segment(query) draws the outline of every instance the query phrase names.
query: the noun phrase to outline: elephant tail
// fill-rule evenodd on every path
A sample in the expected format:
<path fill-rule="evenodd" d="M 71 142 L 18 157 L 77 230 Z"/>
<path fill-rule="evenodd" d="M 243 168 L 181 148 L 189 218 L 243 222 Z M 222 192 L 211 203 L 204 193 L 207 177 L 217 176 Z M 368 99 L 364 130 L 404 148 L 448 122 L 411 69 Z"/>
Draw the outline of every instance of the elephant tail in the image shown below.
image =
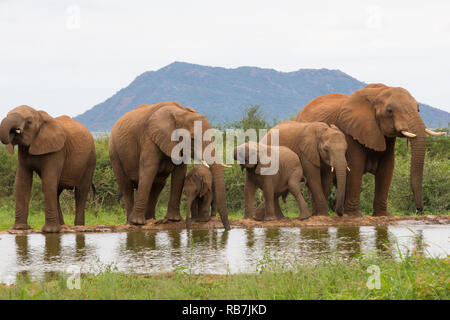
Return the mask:
<path fill-rule="evenodd" d="M 92 182 L 91 186 L 93 194 L 94 199 L 95 199 L 97 194 L 96 189 L 94 184 Z"/>
<path fill-rule="evenodd" d="M 284 192 L 286 193 L 282 194 L 282 199 L 284 203 L 286 203 L 286 199 L 288 194 L 288 192 Z"/>

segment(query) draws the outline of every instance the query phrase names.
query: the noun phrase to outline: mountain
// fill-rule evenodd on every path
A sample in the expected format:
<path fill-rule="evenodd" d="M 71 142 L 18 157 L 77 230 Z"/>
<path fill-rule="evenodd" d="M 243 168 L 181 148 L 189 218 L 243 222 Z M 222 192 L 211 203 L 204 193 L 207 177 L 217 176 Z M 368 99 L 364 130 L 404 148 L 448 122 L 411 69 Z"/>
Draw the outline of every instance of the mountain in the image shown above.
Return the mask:
<path fill-rule="evenodd" d="M 185 106 L 191 106 L 204 115 L 213 123 L 222 123 L 235 120 L 241 116 L 243 109 L 252 105 L 259 104 L 269 120 L 276 118 L 280 120 L 288 119 L 290 115 L 296 115 L 309 101 L 318 96 L 335 92 L 349 94 L 367 85 L 339 70 L 319 69 L 302 69 L 292 72 L 281 72 L 271 69 L 265 69 L 253 67 L 242 67 L 231 69 L 198 65 L 180 62 L 175 62 L 156 71 L 147 71 L 140 75 L 127 87 L 122 89 L 108 99 L 75 118 L 88 127 L 92 131 L 109 131 L 117 119 L 125 113 L 142 104 L 151 104 L 163 101 L 174 100 Z M 420 112 L 427 126 L 431 127 L 446 126 L 450 120 L 450 114 L 443 111 L 421 103 Z"/>

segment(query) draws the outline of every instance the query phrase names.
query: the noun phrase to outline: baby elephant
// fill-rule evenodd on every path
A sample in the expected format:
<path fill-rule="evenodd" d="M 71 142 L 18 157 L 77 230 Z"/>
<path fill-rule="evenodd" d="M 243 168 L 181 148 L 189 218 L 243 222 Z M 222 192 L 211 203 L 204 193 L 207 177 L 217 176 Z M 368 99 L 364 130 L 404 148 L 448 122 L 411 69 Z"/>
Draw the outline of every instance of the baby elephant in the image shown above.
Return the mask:
<path fill-rule="evenodd" d="M 213 178 L 210 169 L 204 165 L 195 165 L 188 173 L 185 179 L 183 190 L 186 196 L 186 226 L 189 230 L 191 215 L 194 221 L 206 222 L 210 220 L 210 216 L 214 216 L 216 215 L 216 207 L 214 199 L 213 186 Z M 210 214 L 210 207 L 211 209 L 211 215 Z"/>
<path fill-rule="evenodd" d="M 246 168 L 246 180 L 244 189 L 245 197 L 245 209 L 244 218 L 249 218 L 253 217 L 256 220 L 271 220 L 284 218 L 278 204 L 278 199 L 281 195 L 284 199 L 289 192 L 295 197 L 300 209 L 300 219 L 305 219 L 311 216 L 306 203 L 301 193 L 300 187 L 300 183 L 303 179 L 303 172 L 298 155 L 286 147 L 272 147 L 254 142 L 249 142 L 239 146 L 234 149 L 234 159 L 239 161 L 243 169 Z M 254 200 L 257 187 L 262 189 L 266 205 L 264 211 L 259 212 L 254 216 Z M 275 172 L 267 172 L 269 167 L 273 167 L 273 161 L 278 161 L 278 170 Z"/>
<path fill-rule="evenodd" d="M 59 202 L 60 193 L 65 189 L 75 189 L 76 212 L 75 219 L 75 225 L 84 225 L 84 210 L 96 163 L 96 155 L 93 137 L 89 130 L 80 123 L 66 116 L 53 118 L 43 111 L 39 111 L 27 106 L 20 106 L 10 111 L 0 124 L 0 139 L 10 153 L 14 153 L 14 145 L 18 145 L 18 162 L 15 183 L 16 196 L 15 223 L 12 229 L 29 229 L 28 221 L 28 211 L 33 175 L 35 171 L 41 178 L 44 197 L 45 224 L 41 230 L 45 232 L 59 232 L 64 222 Z"/>

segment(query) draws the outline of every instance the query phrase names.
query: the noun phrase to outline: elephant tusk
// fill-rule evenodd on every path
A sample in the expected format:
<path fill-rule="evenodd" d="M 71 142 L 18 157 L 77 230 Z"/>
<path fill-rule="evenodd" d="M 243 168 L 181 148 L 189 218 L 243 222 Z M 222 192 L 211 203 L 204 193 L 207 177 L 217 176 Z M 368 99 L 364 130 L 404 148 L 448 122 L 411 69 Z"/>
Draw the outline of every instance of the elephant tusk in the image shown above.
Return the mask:
<path fill-rule="evenodd" d="M 436 132 L 427 128 L 426 127 L 425 132 L 428 134 L 432 136 L 441 136 L 445 135 L 445 132 Z"/>
<path fill-rule="evenodd" d="M 349 167 L 347 165 L 347 170 L 350 172 L 351 171 Z"/>
<path fill-rule="evenodd" d="M 21 131 L 20 129 L 16 129 L 15 131 L 18 135 L 19 133 L 20 135 Z"/>
<path fill-rule="evenodd" d="M 411 138 L 415 138 L 416 136 L 416 134 L 411 133 L 407 131 L 401 131 L 402 134 L 407 137 Z"/>
<path fill-rule="evenodd" d="M 205 160 L 202 160 L 202 165 L 206 166 L 208 169 L 210 167 Z"/>
<path fill-rule="evenodd" d="M 331 168 L 331 172 L 334 172 L 334 167 L 332 166 Z"/>
<path fill-rule="evenodd" d="M 223 168 L 224 167 L 226 168 L 230 168 L 233 166 L 225 164 L 221 164 Z"/>

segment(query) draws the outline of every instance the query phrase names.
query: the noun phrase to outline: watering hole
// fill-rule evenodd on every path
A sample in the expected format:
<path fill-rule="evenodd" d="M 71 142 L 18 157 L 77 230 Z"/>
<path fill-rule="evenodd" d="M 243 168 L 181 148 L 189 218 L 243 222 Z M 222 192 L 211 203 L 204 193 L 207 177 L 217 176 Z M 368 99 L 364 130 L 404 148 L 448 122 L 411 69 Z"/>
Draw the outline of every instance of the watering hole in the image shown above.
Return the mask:
<path fill-rule="evenodd" d="M 125 232 L 107 233 L 35 234 L 0 234 L 0 283 L 14 284 L 19 273 L 34 279 L 43 279 L 47 276 L 60 272 L 67 272 L 68 268 L 81 267 L 81 272 L 97 272 L 108 266 L 118 271 L 141 273 L 160 273 L 181 270 L 197 273 L 221 274 L 230 273 L 249 273 L 257 271 L 258 266 L 270 257 L 282 263 L 313 262 L 328 256 L 335 256 L 346 259 L 377 250 L 398 256 L 414 249 L 427 255 L 445 257 L 450 249 L 450 225 L 390 225 L 384 226 L 301 228 L 296 227 L 274 228 L 233 229 L 227 232 L 218 229 L 202 230 L 134 230 Z"/>

